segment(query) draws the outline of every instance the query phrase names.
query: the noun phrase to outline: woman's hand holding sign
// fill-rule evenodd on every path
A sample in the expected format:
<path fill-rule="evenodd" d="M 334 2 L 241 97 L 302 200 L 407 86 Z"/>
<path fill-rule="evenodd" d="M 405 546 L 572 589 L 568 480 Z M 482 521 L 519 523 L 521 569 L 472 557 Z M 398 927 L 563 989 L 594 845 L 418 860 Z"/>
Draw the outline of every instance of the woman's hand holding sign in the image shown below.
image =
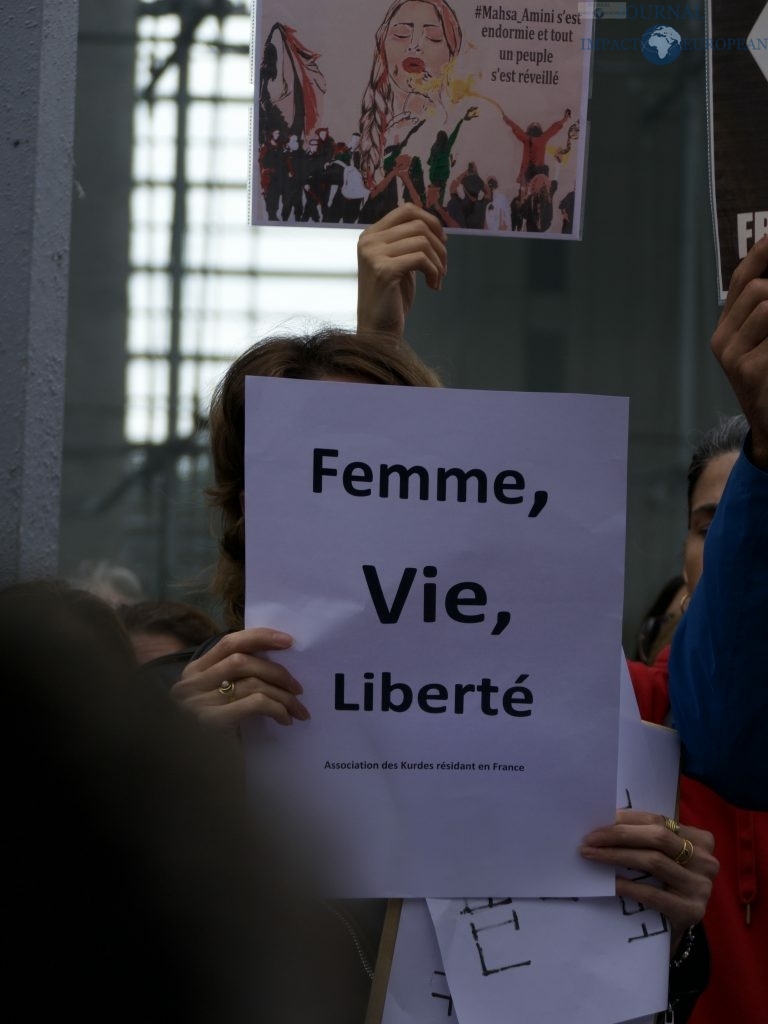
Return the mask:
<path fill-rule="evenodd" d="M 750 455 L 754 464 L 762 469 L 768 469 L 768 236 L 756 243 L 734 272 L 725 305 L 711 343 L 713 352 L 724 370 L 752 430 Z"/>
<path fill-rule="evenodd" d="M 361 234 L 358 243 L 358 330 L 390 333 L 398 337 L 403 335 L 405 320 L 414 299 L 416 274 L 421 271 L 430 289 L 439 290 L 447 270 L 447 254 L 444 229 L 437 218 L 409 203 L 392 211 Z"/>
<path fill-rule="evenodd" d="M 585 858 L 654 877 L 662 886 L 618 876 L 615 883 L 617 896 L 638 901 L 664 915 L 671 927 L 673 954 L 688 928 L 702 920 L 719 866 L 714 854 L 714 837 L 709 832 L 677 823 L 660 815 L 630 810 L 619 810 L 616 824 L 595 830 L 585 837 L 581 852 Z"/>
<path fill-rule="evenodd" d="M 189 663 L 172 690 L 172 695 L 202 720 L 221 727 L 232 728 L 252 715 L 269 717 L 279 724 L 289 727 L 295 720 L 306 721 L 311 715 L 297 695 L 304 693 L 301 684 L 282 666 L 262 656 L 265 652 L 288 649 L 293 641 L 288 634 L 265 628 L 253 628 L 228 634 L 201 657 Z"/>

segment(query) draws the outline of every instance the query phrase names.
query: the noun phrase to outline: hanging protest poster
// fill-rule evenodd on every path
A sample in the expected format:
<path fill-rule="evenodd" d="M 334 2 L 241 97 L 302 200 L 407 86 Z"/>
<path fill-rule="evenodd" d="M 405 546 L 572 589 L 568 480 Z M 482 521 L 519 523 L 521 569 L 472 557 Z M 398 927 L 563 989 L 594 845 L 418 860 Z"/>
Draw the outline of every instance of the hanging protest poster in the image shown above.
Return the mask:
<path fill-rule="evenodd" d="M 254 23 L 254 119 L 251 197 L 252 223 L 370 225 L 402 203 L 410 202 L 436 213 L 448 230 L 577 238 L 581 236 L 593 18 L 583 18 L 572 0 L 555 0 L 543 7 L 510 0 L 498 5 L 462 0 L 326 0 L 320 8 L 313 0 L 259 0 Z"/>
<path fill-rule="evenodd" d="M 708 7 L 708 67 L 710 172 L 720 299 L 725 300 L 730 279 L 737 264 L 755 243 L 768 234 L 768 31 L 768 4 L 763 0 L 710 0 Z"/>
<path fill-rule="evenodd" d="M 609 895 L 614 877 L 578 855 L 582 835 L 614 814 L 619 704 L 615 653 L 619 647 L 623 583 L 627 425 L 627 400 L 597 396 L 520 394 L 262 378 L 246 379 L 246 624 L 285 630 L 296 642 L 280 659 L 301 683 L 312 719 L 285 730 L 268 720 L 252 722 L 246 736 L 249 772 L 274 782 L 304 820 L 329 840 L 333 895 L 355 897 L 453 895 L 475 890 L 526 895 Z"/>

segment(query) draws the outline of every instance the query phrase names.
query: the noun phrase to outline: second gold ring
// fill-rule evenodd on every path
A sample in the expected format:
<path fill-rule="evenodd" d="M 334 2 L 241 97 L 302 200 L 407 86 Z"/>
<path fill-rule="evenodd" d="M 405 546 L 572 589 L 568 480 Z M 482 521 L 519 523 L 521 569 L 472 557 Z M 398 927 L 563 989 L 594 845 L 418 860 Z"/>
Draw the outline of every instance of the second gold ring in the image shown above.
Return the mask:
<path fill-rule="evenodd" d="M 674 859 L 676 863 L 685 866 L 692 858 L 694 854 L 694 847 L 691 841 L 686 838 L 683 838 L 683 846 L 678 855 Z"/>

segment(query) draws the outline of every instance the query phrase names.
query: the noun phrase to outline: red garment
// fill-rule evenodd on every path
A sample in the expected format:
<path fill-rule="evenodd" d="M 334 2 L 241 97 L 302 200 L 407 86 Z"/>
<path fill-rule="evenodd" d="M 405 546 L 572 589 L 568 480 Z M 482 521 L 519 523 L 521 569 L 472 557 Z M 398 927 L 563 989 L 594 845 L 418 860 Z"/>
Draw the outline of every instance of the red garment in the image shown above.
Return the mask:
<path fill-rule="evenodd" d="M 259 151 L 260 183 L 262 191 L 266 192 L 269 188 L 278 171 L 281 154 L 279 144 L 270 140 L 260 147 Z"/>
<path fill-rule="evenodd" d="M 510 119 L 505 119 L 515 136 L 523 145 L 523 152 L 520 170 L 518 176 L 517 181 L 522 184 L 525 179 L 525 174 L 529 166 L 542 166 L 546 164 L 546 143 L 565 125 L 566 117 L 555 122 L 538 136 L 531 136 Z"/>
<path fill-rule="evenodd" d="M 715 855 L 720 862 L 720 871 L 715 881 L 704 922 L 712 956 L 711 981 L 695 1007 L 689 1024 L 765 1024 L 768 1019 L 768 812 L 744 811 L 728 803 L 703 784 L 681 776 L 679 819 L 685 824 L 708 830 L 715 835 Z M 667 648 L 652 667 L 630 661 L 629 666 L 642 718 L 658 724 L 664 723 L 669 712 Z"/>

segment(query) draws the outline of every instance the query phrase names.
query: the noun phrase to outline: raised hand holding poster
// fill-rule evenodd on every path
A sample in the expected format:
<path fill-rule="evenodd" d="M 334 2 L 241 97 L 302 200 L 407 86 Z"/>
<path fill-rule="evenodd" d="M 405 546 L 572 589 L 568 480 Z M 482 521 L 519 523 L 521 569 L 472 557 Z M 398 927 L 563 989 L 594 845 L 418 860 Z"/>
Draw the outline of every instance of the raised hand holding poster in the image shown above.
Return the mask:
<path fill-rule="evenodd" d="M 609 397 L 502 393 L 253 377 L 246 380 L 246 624 L 287 631 L 295 642 L 279 659 L 299 681 L 312 719 L 285 729 L 268 720 L 252 722 L 246 736 L 250 772 L 278 787 L 294 810 L 332 844 L 334 896 L 453 896 L 463 893 L 567 896 L 612 894 L 614 875 L 578 855 L 583 835 L 614 816 L 619 705 L 616 658 L 620 637 L 623 585 L 627 401 Z"/>
<path fill-rule="evenodd" d="M 255 16 L 252 223 L 363 225 L 372 223 L 407 201 L 435 213 L 447 229 L 498 234 L 543 234 L 566 238 L 580 238 L 587 112 L 593 19 L 583 19 L 572 0 L 557 0 L 544 6 L 510 2 L 500 5 L 454 0 L 324 0 L 259 0 Z"/>

